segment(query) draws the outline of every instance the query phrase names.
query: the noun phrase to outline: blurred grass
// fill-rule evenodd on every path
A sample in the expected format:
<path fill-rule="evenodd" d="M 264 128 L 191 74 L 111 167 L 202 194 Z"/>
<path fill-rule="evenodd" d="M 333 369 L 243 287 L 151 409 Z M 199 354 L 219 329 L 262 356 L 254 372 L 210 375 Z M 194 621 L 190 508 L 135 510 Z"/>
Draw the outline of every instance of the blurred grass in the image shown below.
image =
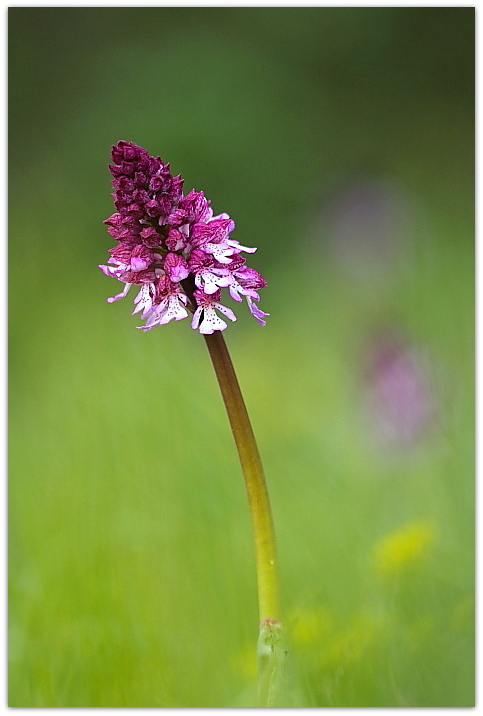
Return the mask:
<path fill-rule="evenodd" d="M 270 281 L 261 305 L 272 314 L 264 330 L 243 313 L 226 334 L 266 467 L 278 537 L 284 603 L 305 701 L 312 706 L 471 706 L 474 702 L 473 596 L 473 448 L 473 270 L 471 56 L 458 53 L 472 23 L 465 9 L 325 9 L 312 11 L 197 9 L 197 23 L 184 25 L 184 9 L 12 9 L 10 14 L 12 92 L 10 227 L 10 593 L 9 705 L 14 706 L 227 706 L 253 682 L 257 632 L 255 574 L 248 511 L 235 450 L 203 341 L 183 322 L 141 335 L 129 313 L 130 299 L 110 307 L 104 302 L 115 286 L 95 269 L 109 245 L 100 221 L 110 213 L 106 164 L 109 144 L 121 137 L 147 145 L 185 175 L 187 188 L 204 189 L 218 211 L 227 210 L 238 220 L 236 239 L 260 248 L 252 262 Z M 440 410 L 429 435 L 414 449 L 388 456 L 369 441 L 361 399 L 361 351 L 370 329 L 390 319 L 430 353 Z M 417 200 L 416 223 L 406 259 L 363 280 L 336 263 L 319 210 L 341 183 L 359 174 L 394 177 Z M 445 42 L 461 63 L 448 75 L 439 53 Z M 440 28 L 419 66 L 425 28 Z M 23 116 L 25 96 L 32 98 L 37 123 Z M 165 35 L 160 47 L 152 42 L 162 25 Z M 406 37 L 413 37 L 407 56 L 400 55 Z M 362 102 L 363 87 L 374 89 Z M 56 81 L 47 82 L 54 64 Z"/>

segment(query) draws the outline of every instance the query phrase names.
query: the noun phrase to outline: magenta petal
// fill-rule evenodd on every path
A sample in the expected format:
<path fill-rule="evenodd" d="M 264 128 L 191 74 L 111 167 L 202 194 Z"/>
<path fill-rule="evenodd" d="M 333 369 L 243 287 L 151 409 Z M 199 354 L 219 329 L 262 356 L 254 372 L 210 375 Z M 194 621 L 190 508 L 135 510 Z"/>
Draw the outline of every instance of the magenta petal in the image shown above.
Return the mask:
<path fill-rule="evenodd" d="M 265 316 L 269 316 L 270 314 L 262 311 L 250 298 L 247 298 L 248 305 L 251 313 L 259 323 L 260 325 L 265 326 L 266 322 L 264 319 Z"/>

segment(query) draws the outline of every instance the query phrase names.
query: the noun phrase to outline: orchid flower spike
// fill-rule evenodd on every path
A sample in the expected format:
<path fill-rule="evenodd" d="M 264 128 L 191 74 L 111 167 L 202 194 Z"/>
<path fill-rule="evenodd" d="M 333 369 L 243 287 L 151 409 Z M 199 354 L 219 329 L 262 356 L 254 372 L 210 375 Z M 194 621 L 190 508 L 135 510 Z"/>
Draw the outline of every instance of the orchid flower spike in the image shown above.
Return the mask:
<path fill-rule="evenodd" d="M 138 287 L 133 313 L 140 313 L 145 322 L 141 329 L 147 330 L 174 320 L 182 320 L 192 313 L 191 326 L 204 334 L 224 330 L 228 324 L 215 314 L 215 308 L 232 321 L 237 319 L 231 310 L 220 303 L 222 289 L 227 289 L 231 298 L 239 302 L 245 298 L 251 313 L 260 324 L 265 326 L 267 314 L 256 305 L 260 298 L 257 290 L 266 286 L 266 281 L 255 269 L 247 267 L 242 253 L 253 253 L 257 249 L 244 246 L 230 237 L 235 227 L 234 221 L 225 213 L 214 216 L 210 204 L 202 192 L 191 191 L 184 196 L 182 178 L 171 174 L 169 164 L 164 164 L 160 157 L 153 157 L 144 149 L 131 142 L 120 140 L 112 149 L 110 171 L 113 177 L 115 213 L 105 220 L 108 232 L 118 243 L 109 250 L 110 257 L 106 265 L 99 266 L 105 274 L 124 283 L 123 291 L 106 300 L 113 302 L 125 297 L 133 284 Z"/>

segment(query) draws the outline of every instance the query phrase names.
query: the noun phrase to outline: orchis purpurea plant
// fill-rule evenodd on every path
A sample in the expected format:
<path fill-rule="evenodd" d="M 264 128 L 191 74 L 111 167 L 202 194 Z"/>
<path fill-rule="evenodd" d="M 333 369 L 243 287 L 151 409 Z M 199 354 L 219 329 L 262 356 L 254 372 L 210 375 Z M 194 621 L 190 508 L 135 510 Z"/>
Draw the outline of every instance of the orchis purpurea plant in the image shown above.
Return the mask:
<path fill-rule="evenodd" d="M 232 299 L 240 303 L 245 298 L 252 316 L 264 327 L 267 314 L 257 306 L 260 298 L 258 290 L 266 286 L 266 282 L 256 270 L 248 267 L 242 253 L 253 253 L 257 249 L 244 246 L 230 237 L 236 225 L 226 212 L 215 216 L 203 192 L 191 191 L 184 195 L 182 176 L 172 176 L 169 165 L 132 142 L 120 141 L 112 148 L 110 171 L 113 177 L 115 213 L 105 220 L 109 234 L 118 242 L 110 251 L 108 264 L 99 266 L 104 273 L 124 283 L 124 290 L 107 301 L 112 302 L 125 297 L 132 284 L 138 287 L 133 314 L 140 313 L 145 323 L 140 328 L 144 330 L 192 315 L 191 327 L 204 335 L 219 384 L 236 444 L 245 481 L 252 521 L 256 557 L 260 624 L 258 646 L 259 684 L 257 706 L 291 706 L 287 661 L 288 653 L 279 614 L 277 569 L 274 532 L 267 487 L 257 446 L 231 359 L 221 332 L 228 327 L 217 311 L 232 321 L 236 320 L 234 313 L 220 302 L 222 289 L 227 289 Z"/>

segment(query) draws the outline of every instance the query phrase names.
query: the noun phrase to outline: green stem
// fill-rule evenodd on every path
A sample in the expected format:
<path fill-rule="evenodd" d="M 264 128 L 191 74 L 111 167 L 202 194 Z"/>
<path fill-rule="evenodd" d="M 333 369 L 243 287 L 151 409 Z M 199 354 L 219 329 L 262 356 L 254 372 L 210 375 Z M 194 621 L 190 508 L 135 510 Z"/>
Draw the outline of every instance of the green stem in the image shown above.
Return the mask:
<path fill-rule="evenodd" d="M 279 619 L 278 588 L 277 568 L 274 531 L 267 488 L 259 453 L 248 415 L 231 359 L 221 332 L 216 331 L 212 334 L 204 336 L 218 380 L 237 448 L 245 481 L 253 528 L 256 557 L 260 622 Z"/>

